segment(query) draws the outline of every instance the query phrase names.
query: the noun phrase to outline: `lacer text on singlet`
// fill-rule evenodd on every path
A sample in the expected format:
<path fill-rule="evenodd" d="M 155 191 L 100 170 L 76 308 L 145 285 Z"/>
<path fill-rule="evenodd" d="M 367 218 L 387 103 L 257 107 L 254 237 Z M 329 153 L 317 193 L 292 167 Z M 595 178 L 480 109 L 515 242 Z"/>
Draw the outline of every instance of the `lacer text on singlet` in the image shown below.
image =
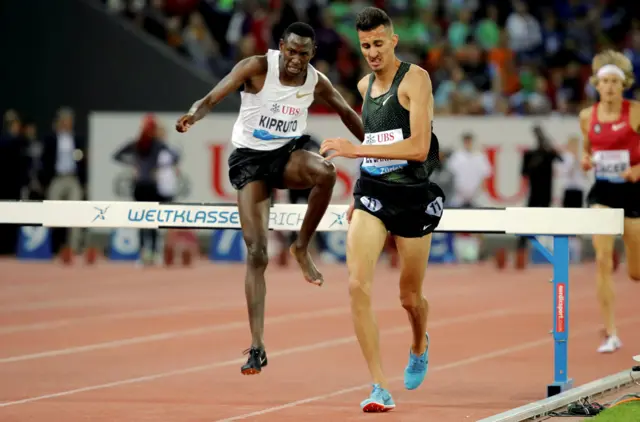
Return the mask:
<path fill-rule="evenodd" d="M 626 181 L 621 177 L 622 173 L 630 167 L 630 155 L 628 150 L 604 150 L 594 152 L 595 175 L 597 180 L 607 181 L 613 183 L 623 183 Z"/>

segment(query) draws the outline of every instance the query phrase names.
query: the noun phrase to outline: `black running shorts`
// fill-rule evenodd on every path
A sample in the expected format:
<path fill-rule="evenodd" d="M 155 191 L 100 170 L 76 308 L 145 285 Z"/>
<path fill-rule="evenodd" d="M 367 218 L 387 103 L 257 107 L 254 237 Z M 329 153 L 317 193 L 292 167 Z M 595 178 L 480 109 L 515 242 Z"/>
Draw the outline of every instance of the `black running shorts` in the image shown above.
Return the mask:
<path fill-rule="evenodd" d="M 587 198 L 588 205 L 602 205 L 611 208 L 620 208 L 624 209 L 624 214 L 626 218 L 640 218 L 640 183 L 613 183 L 605 181 L 596 181 L 589 192 Z"/>
<path fill-rule="evenodd" d="M 354 208 L 368 213 L 380 219 L 388 231 L 393 235 L 408 238 L 418 238 L 433 232 L 438 226 L 442 216 L 444 206 L 445 196 L 441 188 L 436 184 L 429 181 L 411 185 L 395 183 L 388 183 L 363 175 L 356 183 L 354 190 Z"/>
<path fill-rule="evenodd" d="M 285 169 L 290 157 L 293 152 L 304 147 L 311 139 L 307 135 L 294 139 L 280 148 L 268 151 L 254 150 L 246 148 L 237 148 L 231 154 L 228 160 L 229 171 L 228 172 L 230 181 L 232 185 L 236 190 L 240 190 L 247 184 L 251 182 L 261 180 L 266 182 L 269 189 L 277 188 L 278 189 L 285 189 L 283 178 Z"/>

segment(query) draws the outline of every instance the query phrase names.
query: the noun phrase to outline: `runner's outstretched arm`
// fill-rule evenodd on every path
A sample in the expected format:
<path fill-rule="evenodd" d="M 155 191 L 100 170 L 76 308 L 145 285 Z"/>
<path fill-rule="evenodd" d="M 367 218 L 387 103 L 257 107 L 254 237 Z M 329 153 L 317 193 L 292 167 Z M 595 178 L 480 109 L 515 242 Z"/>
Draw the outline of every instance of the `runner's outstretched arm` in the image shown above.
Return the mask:
<path fill-rule="evenodd" d="M 233 92 L 237 91 L 242 85 L 253 77 L 265 72 L 267 67 L 267 61 L 265 56 L 253 56 L 242 60 L 236 64 L 229 74 L 228 74 L 203 98 L 195 102 L 190 109 L 187 114 L 181 117 L 176 124 L 176 129 L 180 132 L 185 132 L 191 126 L 208 114 L 210 110 L 227 96 Z"/>

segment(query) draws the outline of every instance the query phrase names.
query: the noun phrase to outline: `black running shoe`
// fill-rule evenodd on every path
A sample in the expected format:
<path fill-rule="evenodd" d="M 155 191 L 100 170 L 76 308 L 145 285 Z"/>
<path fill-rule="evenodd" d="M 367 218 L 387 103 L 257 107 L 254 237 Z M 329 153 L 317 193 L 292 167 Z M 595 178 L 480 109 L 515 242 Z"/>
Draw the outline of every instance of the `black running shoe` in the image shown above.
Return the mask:
<path fill-rule="evenodd" d="M 263 349 L 257 348 L 252 348 L 244 351 L 243 354 L 248 354 L 249 356 L 246 364 L 241 367 L 242 374 L 247 375 L 260 374 L 262 367 L 266 367 L 268 362 L 266 353 Z"/>

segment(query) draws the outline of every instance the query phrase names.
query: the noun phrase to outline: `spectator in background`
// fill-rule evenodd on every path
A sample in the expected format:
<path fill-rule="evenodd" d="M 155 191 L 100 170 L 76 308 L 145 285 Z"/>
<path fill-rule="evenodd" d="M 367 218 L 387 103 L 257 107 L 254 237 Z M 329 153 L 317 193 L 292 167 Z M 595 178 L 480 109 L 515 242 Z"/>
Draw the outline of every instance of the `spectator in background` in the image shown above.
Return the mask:
<path fill-rule="evenodd" d="M 586 176 L 581 167 L 581 156 L 580 139 L 576 136 L 571 136 L 568 141 L 565 150 L 561 154 L 561 161 L 557 162 L 558 175 L 563 183 L 563 198 L 562 206 L 568 208 L 582 208 L 584 205 L 584 192 L 587 181 Z"/>
<path fill-rule="evenodd" d="M 553 182 L 553 169 L 555 161 L 562 161 L 562 157 L 552 145 L 550 140 L 539 125 L 535 125 L 533 131 L 536 141 L 536 148 L 525 152 L 522 163 L 521 174 L 528 180 L 529 188 L 528 207 L 550 207 L 552 202 Z M 526 237 L 518 237 L 516 268 L 522 269 L 525 267 L 527 259 L 527 241 Z"/>
<path fill-rule="evenodd" d="M 556 161 L 562 161 L 562 157 L 552 145 L 550 140 L 540 126 L 536 125 L 533 129 L 534 135 L 536 139 L 536 148 L 525 152 L 523 160 L 521 174 L 527 178 L 529 182 L 529 197 L 527 206 L 532 207 L 547 207 L 551 206 L 553 186 L 553 166 Z"/>
<path fill-rule="evenodd" d="M 27 179 L 27 183 L 23 190 L 21 197 L 24 199 L 41 200 L 45 199 L 44 191 L 40 182 L 39 177 L 41 169 L 41 159 L 43 146 L 41 141 L 38 138 L 37 128 L 34 122 L 27 121 L 23 128 L 23 136 L 26 143 L 26 155 Z"/>
<path fill-rule="evenodd" d="M 454 190 L 453 194 L 447 202 L 453 207 L 460 208 L 473 208 L 477 207 L 477 200 L 486 180 L 491 174 L 491 167 L 485 155 L 474 148 L 474 138 L 471 133 L 463 134 L 463 148 L 455 150 L 447 162 L 447 169 L 453 174 L 454 186 Z"/>
<path fill-rule="evenodd" d="M 8 110 L 4 115 L 0 135 L 0 200 L 20 200 L 21 186 L 24 184 L 20 176 L 23 172 L 23 149 L 24 143 L 20 136 L 21 126 L 21 120 L 17 113 L 12 110 Z M 7 254 L 13 254 L 17 245 L 18 227 L 11 225 L 4 225 L 0 224 L 0 255 Z"/>
<path fill-rule="evenodd" d="M 565 150 L 561 154 L 562 161 L 557 162 L 557 170 L 556 174 L 561 181 L 563 190 L 562 207 L 569 208 L 583 208 L 585 197 L 584 193 L 587 183 L 586 175 L 581 166 L 581 139 L 577 136 L 572 136 L 568 139 Z M 570 239 L 571 251 L 572 258 L 580 262 L 582 254 L 582 244 L 580 236 L 575 236 Z"/>
<path fill-rule="evenodd" d="M 486 9 L 486 15 L 483 19 L 479 21 L 475 28 L 474 35 L 476 41 L 484 50 L 489 51 L 497 47 L 500 40 L 501 31 L 499 24 L 499 11 L 495 4 L 489 4 Z"/>
<path fill-rule="evenodd" d="M 533 60 L 542 44 L 542 33 L 540 24 L 534 16 L 530 13 L 527 5 L 524 1 L 518 0 L 514 0 L 512 4 L 514 10 L 507 18 L 505 26 L 508 33 L 512 49 L 521 61 Z"/>
<path fill-rule="evenodd" d="M 178 166 L 181 158 L 178 152 L 167 144 L 166 129 L 162 124 L 156 122 L 157 140 L 164 144 L 165 148 L 160 151 L 158 155 L 158 160 L 156 174 L 156 182 L 159 196 L 161 202 L 172 202 L 178 194 L 180 181 L 179 178 L 179 170 Z"/>
<path fill-rule="evenodd" d="M 456 16 L 458 16 L 461 10 L 466 9 L 472 12 L 474 12 L 478 9 L 480 1 L 478 0 L 450 0 L 442 2 L 441 6 L 446 17 L 451 20 Z"/>
<path fill-rule="evenodd" d="M 466 76 L 461 67 L 455 67 L 453 70 L 449 79 L 443 81 L 439 84 L 434 96 L 434 104 L 436 112 L 448 114 L 469 114 L 476 113 L 480 110 L 481 106 L 476 100 L 478 96 L 478 91 L 472 82 Z"/>
<path fill-rule="evenodd" d="M 73 200 L 78 201 L 84 199 L 87 178 L 86 159 L 86 139 L 74 132 L 74 112 L 69 108 L 60 108 L 57 113 L 54 123 L 54 131 L 43 139 L 40 173 L 40 178 L 46 198 L 50 200 Z M 62 257 L 68 263 L 75 254 L 79 252 L 83 242 L 83 229 L 75 227 L 68 230 L 69 236 L 68 241 L 62 251 Z M 54 232 L 54 244 L 58 244 L 58 232 Z"/>
<path fill-rule="evenodd" d="M 640 56 L 640 34 L 634 37 L 629 31 L 640 31 L 640 21 L 632 18 L 640 7 L 633 2 L 598 2 L 590 0 L 541 1 L 417 0 L 413 2 L 402 0 L 300 0 L 102 0 L 120 14 L 137 21 L 151 33 L 194 61 L 200 67 L 220 77 L 239 59 L 277 47 L 282 30 L 292 22 L 300 20 L 310 23 L 318 35 L 318 52 L 313 64 L 327 71 L 337 90 L 353 92 L 356 108 L 362 103 L 355 86 L 367 70 L 358 54 L 360 47 L 354 27 L 355 12 L 370 4 L 385 8 L 397 23 L 395 29 L 403 42 L 398 54 L 404 59 L 420 63 L 430 72 L 435 93 L 441 81 L 451 81 L 453 68 L 460 67 L 476 88 L 471 107 L 456 100 L 455 95 L 439 111 L 456 114 L 547 114 L 551 112 L 574 113 L 588 101 L 594 101 L 596 92 L 585 83 L 590 59 L 599 48 L 612 44 L 632 57 Z M 311 111 L 322 110 L 321 106 L 315 104 Z M 191 15 L 196 8 L 201 19 Z"/>
<path fill-rule="evenodd" d="M 140 134 L 136 139 L 127 143 L 115 153 L 113 158 L 118 162 L 132 166 L 134 170 L 133 197 L 134 201 L 159 202 L 164 201 L 165 197 L 160 192 L 158 181 L 159 169 L 163 179 L 166 175 L 166 167 L 172 167 L 177 163 L 179 158 L 176 153 L 167 146 L 158 136 L 158 123 L 154 115 L 148 115 L 143 118 Z M 139 233 L 141 250 L 141 260 L 144 265 L 150 265 L 161 260 L 158 248 L 158 229 L 141 229 Z M 172 177 L 160 180 L 161 189 L 165 193 L 170 193 Z"/>
<path fill-rule="evenodd" d="M 533 74 L 526 75 L 528 80 L 522 84 L 523 88 L 517 93 L 511 97 L 511 102 L 512 108 L 519 111 L 520 114 L 533 115 L 541 115 L 550 113 L 552 109 L 552 104 L 548 94 L 548 84 L 546 79 L 540 75 Z"/>
<path fill-rule="evenodd" d="M 330 63 L 335 63 L 337 59 L 337 53 L 342 44 L 342 40 L 340 36 L 334 28 L 334 20 L 332 14 L 326 9 L 322 9 L 318 6 L 313 4 L 308 11 L 310 23 L 315 29 L 317 50 L 314 58 L 315 62 L 325 62 L 328 68 Z"/>
<path fill-rule="evenodd" d="M 557 105 L 560 110 L 566 113 L 576 114 L 582 106 L 584 95 L 584 83 L 583 78 L 581 75 L 581 67 L 579 63 L 574 61 L 569 64 L 564 71 L 564 76 L 557 92 Z"/>
<path fill-rule="evenodd" d="M 468 133 L 463 135 L 463 148 L 455 150 L 447 162 L 447 169 L 453 174 L 453 194 L 447 202 L 453 208 L 478 208 L 478 200 L 487 179 L 491 174 L 491 166 L 485 154 L 474 148 L 474 139 L 472 134 Z M 455 239 L 455 250 L 460 259 L 467 262 L 476 262 L 479 258 L 482 245 L 482 234 L 458 234 Z"/>
<path fill-rule="evenodd" d="M 565 35 L 562 30 L 561 25 L 556 16 L 550 9 L 544 14 L 544 18 L 542 24 L 543 46 L 545 61 L 549 67 L 555 68 L 563 65 L 564 58 L 562 57 L 563 47 L 565 40 Z"/>
<path fill-rule="evenodd" d="M 143 27 L 148 33 L 161 40 L 167 42 L 169 33 L 168 26 L 168 18 L 165 13 L 163 0 L 151 0 L 145 5 L 140 5 L 133 10 L 137 23 Z"/>
<path fill-rule="evenodd" d="M 487 52 L 487 59 L 496 84 L 493 88 L 496 93 L 502 97 L 508 97 L 517 92 L 520 87 L 520 81 L 517 68 L 515 55 L 509 46 L 508 34 L 504 30 L 499 34 L 498 44 Z"/>
<path fill-rule="evenodd" d="M 458 13 L 457 19 L 451 23 L 448 29 L 448 33 L 447 33 L 450 46 L 455 50 L 457 50 L 465 44 L 472 30 L 471 26 L 472 12 L 468 9 L 461 9 Z"/>
<path fill-rule="evenodd" d="M 235 2 L 234 9 L 228 24 L 227 30 L 225 34 L 225 40 L 230 49 L 229 54 L 232 59 L 236 62 L 240 60 L 239 47 L 246 35 L 249 34 L 251 25 L 251 5 L 250 0 L 242 0 Z"/>
<path fill-rule="evenodd" d="M 451 152 L 445 151 L 444 149 L 440 149 L 439 156 L 440 161 L 437 167 L 435 168 L 431 178 L 442 190 L 446 198 L 454 198 L 455 186 L 454 175 L 448 167 L 448 161 L 451 156 Z M 449 203 L 447 200 L 445 207 L 449 207 Z"/>
<path fill-rule="evenodd" d="M 198 67 L 209 70 L 216 63 L 216 58 L 219 54 L 219 49 L 213 38 L 206 27 L 201 14 L 197 12 L 192 12 L 188 18 L 188 23 L 182 32 L 182 37 L 186 49 L 190 56 Z"/>

